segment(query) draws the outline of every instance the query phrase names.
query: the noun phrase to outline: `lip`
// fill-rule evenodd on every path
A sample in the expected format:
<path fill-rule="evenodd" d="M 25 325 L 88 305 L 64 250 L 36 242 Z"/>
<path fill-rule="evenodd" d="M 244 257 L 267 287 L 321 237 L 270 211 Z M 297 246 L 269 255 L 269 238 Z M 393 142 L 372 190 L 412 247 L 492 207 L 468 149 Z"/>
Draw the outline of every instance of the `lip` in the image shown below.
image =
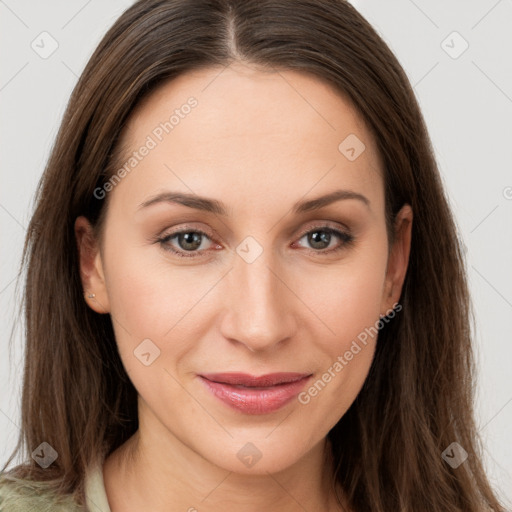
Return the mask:
<path fill-rule="evenodd" d="M 291 401 L 300 391 L 312 375 L 301 373 L 282 372 L 258 376 L 254 376 L 242 373 L 227 373 L 205 374 L 199 375 L 200 379 L 211 393 L 230 407 L 246 414 L 265 414 L 273 412 L 281 408 Z"/>

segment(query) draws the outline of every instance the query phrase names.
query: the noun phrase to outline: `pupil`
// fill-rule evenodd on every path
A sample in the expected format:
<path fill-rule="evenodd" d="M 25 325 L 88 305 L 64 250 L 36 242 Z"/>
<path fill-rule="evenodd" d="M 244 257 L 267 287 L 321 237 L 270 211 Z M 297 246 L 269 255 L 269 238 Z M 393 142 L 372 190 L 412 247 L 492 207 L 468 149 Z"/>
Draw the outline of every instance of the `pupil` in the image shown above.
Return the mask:
<path fill-rule="evenodd" d="M 325 231 L 320 231 L 312 233 L 309 236 L 309 242 L 314 248 L 321 249 L 326 247 L 319 247 L 315 245 L 318 243 L 326 243 L 326 246 L 328 246 L 330 241 L 330 238 L 331 234 Z M 320 233 L 320 236 L 316 236 L 319 235 Z"/>
<path fill-rule="evenodd" d="M 180 245 L 183 249 L 187 250 L 191 250 L 196 249 L 200 246 L 201 242 L 201 234 L 197 233 L 190 232 L 188 233 L 182 233 L 179 237 Z M 187 244 L 191 244 L 188 246 L 187 248 Z"/>

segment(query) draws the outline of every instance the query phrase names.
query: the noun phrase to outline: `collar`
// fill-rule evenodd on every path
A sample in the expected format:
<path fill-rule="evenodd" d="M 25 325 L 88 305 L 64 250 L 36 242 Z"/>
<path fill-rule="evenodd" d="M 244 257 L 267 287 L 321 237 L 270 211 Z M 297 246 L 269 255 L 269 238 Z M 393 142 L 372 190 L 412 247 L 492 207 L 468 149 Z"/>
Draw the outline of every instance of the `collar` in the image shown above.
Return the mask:
<path fill-rule="evenodd" d="M 87 508 L 92 512 L 111 512 L 104 485 L 102 464 L 99 463 L 91 469 L 87 474 L 85 480 L 85 495 Z"/>

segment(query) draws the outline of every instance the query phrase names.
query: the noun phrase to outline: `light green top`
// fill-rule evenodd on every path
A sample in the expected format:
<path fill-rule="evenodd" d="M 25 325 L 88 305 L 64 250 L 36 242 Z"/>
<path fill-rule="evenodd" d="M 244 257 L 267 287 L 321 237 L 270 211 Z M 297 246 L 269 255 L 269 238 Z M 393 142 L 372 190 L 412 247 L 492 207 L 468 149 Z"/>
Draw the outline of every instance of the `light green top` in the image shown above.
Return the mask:
<path fill-rule="evenodd" d="M 102 465 L 97 465 L 91 472 L 87 474 L 85 481 L 85 491 L 87 508 L 92 512 L 111 512 L 106 493 L 103 478 Z"/>
<path fill-rule="evenodd" d="M 84 512 L 84 507 L 79 507 L 71 495 L 59 496 L 49 489 L 45 482 L 32 481 L 2 474 L 0 474 L 0 512 Z M 104 485 L 102 464 L 95 467 L 86 474 L 84 485 L 85 489 L 86 506 L 87 512 L 111 512 Z"/>

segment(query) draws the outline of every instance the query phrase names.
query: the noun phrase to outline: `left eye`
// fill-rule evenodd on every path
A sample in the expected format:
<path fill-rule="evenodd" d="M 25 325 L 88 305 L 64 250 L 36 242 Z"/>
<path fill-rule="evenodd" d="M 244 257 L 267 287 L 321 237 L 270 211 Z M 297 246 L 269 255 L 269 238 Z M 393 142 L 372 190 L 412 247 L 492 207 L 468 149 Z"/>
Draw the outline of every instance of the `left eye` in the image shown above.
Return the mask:
<path fill-rule="evenodd" d="M 353 236 L 347 233 L 326 226 L 318 228 L 314 228 L 303 235 L 300 239 L 306 238 L 308 243 L 312 245 L 313 248 L 321 251 L 320 254 L 329 253 L 333 251 L 341 250 L 344 246 L 349 245 L 353 242 Z M 338 245 L 329 249 L 330 242 L 333 240 L 333 236 L 341 240 L 341 244 Z"/>
<path fill-rule="evenodd" d="M 201 255 L 199 254 L 207 249 L 203 245 L 204 238 L 211 240 L 207 234 L 200 230 L 193 230 L 184 230 L 167 235 L 157 240 L 164 249 L 180 257 L 196 257 Z M 352 244 L 354 237 L 348 233 L 334 229 L 328 226 L 321 226 L 323 227 L 313 228 L 302 235 L 299 240 L 306 238 L 308 243 L 314 248 L 305 250 L 321 255 L 333 252 L 338 251 Z M 334 236 L 341 242 L 334 247 L 329 248 Z M 171 242 L 175 239 L 179 248 L 175 248 Z"/>

